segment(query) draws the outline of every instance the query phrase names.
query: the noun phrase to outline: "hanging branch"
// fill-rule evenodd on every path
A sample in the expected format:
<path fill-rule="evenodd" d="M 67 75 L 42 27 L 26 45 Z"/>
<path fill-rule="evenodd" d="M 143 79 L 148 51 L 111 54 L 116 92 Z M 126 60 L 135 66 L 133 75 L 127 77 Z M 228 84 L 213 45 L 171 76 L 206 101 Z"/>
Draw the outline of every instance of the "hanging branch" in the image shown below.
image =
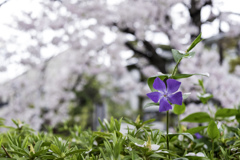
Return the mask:
<path fill-rule="evenodd" d="M 4 2 L 0 3 L 0 7 L 4 4 L 8 2 L 10 0 L 5 0 Z"/>

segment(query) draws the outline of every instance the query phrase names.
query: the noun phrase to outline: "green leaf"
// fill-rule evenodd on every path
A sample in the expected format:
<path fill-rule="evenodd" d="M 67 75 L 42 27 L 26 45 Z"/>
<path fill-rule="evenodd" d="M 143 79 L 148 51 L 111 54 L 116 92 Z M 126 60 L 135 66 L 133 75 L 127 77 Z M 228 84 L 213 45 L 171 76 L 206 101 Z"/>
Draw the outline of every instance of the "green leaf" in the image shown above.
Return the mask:
<path fill-rule="evenodd" d="M 236 116 L 236 120 L 237 120 L 239 124 L 240 122 L 240 114 L 239 112 Z"/>
<path fill-rule="evenodd" d="M 103 124 L 100 118 L 98 116 L 98 121 L 102 129 L 105 131 L 107 130 L 105 126 Z"/>
<path fill-rule="evenodd" d="M 136 144 L 142 145 L 146 142 L 140 139 L 135 138 L 130 135 L 128 135 L 128 137 L 132 143 L 133 142 L 135 144 Z"/>
<path fill-rule="evenodd" d="M 167 156 L 165 155 L 169 155 L 175 157 L 180 157 L 180 156 L 176 154 L 177 153 L 170 151 L 172 150 L 162 149 L 157 151 L 159 152 L 157 153 Z"/>
<path fill-rule="evenodd" d="M 203 40 L 201 37 L 201 32 L 197 37 L 192 43 L 189 48 L 188 48 L 186 52 L 190 52 L 197 44 Z"/>
<path fill-rule="evenodd" d="M 210 122 L 212 120 L 208 113 L 204 112 L 198 112 L 191 114 L 186 117 L 180 121 L 184 122 L 190 122 L 197 123 Z"/>
<path fill-rule="evenodd" d="M 226 151 L 223 151 L 225 150 L 221 147 L 223 146 L 220 146 L 220 149 L 224 156 L 227 155 Z"/>
<path fill-rule="evenodd" d="M 93 133 L 95 135 L 100 137 L 107 138 L 111 137 L 111 134 L 106 132 L 99 132 L 97 131 Z"/>
<path fill-rule="evenodd" d="M 194 56 L 195 54 L 195 52 L 189 52 L 185 54 L 184 58 L 190 58 Z"/>
<path fill-rule="evenodd" d="M 106 159 L 107 160 L 107 158 L 102 148 L 99 148 L 100 152 L 101 152 L 101 156 L 102 156 L 104 160 Z"/>
<path fill-rule="evenodd" d="M 143 125 L 154 122 L 156 120 L 154 119 L 150 119 L 148 120 L 147 120 L 142 123 Z"/>
<path fill-rule="evenodd" d="M 204 88 L 203 80 L 198 80 L 199 84 L 201 87 L 203 91 L 203 93 L 206 93 L 205 86 Z"/>
<path fill-rule="evenodd" d="M 140 159 L 140 158 L 136 152 L 137 151 L 132 150 L 131 152 L 131 156 L 129 156 L 129 159 L 135 160 L 136 159 Z M 126 155 L 126 157 L 127 157 L 127 156 Z"/>
<path fill-rule="evenodd" d="M 25 149 L 23 149 L 15 145 L 11 145 L 12 148 L 17 152 L 19 152 L 16 154 L 20 154 L 24 156 L 29 156 L 29 151 Z M 13 151 L 8 151 L 11 152 L 15 152 Z"/>
<path fill-rule="evenodd" d="M 178 115 L 183 114 L 185 111 L 186 106 L 185 105 L 183 102 L 182 105 L 179 105 L 175 104 L 173 110 L 174 113 Z"/>
<path fill-rule="evenodd" d="M 213 96 L 214 95 L 207 93 L 203 94 L 200 95 L 199 93 L 198 97 L 203 104 L 206 104 L 210 98 L 211 99 Z"/>
<path fill-rule="evenodd" d="M 181 157 L 179 158 L 173 159 L 176 160 L 188 160 L 188 158 Z"/>
<path fill-rule="evenodd" d="M 176 75 L 178 68 L 179 63 L 181 62 L 182 58 L 190 58 L 194 56 L 195 54 L 195 52 L 192 52 L 188 53 L 188 52 L 184 54 L 183 54 L 176 50 L 172 49 L 173 56 L 175 61 L 177 64 L 176 64 L 172 73 L 172 76 Z"/>
<path fill-rule="evenodd" d="M 153 85 L 155 78 L 159 77 L 162 81 L 163 80 L 167 78 L 178 79 L 186 78 L 190 77 L 194 75 L 197 75 L 209 77 L 209 74 L 207 73 L 201 73 L 185 74 L 176 74 L 172 76 L 172 74 L 165 74 L 159 73 L 159 74 L 148 78 L 147 82 L 149 87 L 151 90 L 151 91 L 155 91 L 155 88 L 154 90 Z"/>
<path fill-rule="evenodd" d="M 189 129 L 186 131 L 185 132 L 192 134 L 198 133 L 199 132 L 203 130 L 209 126 L 199 126 L 201 127 L 196 127 Z"/>
<path fill-rule="evenodd" d="M 193 141 L 194 141 L 194 139 L 192 135 L 188 133 L 182 133 L 180 134 L 188 138 Z"/>
<path fill-rule="evenodd" d="M 176 63 L 180 62 L 178 61 L 182 59 L 182 57 L 186 56 L 178 51 L 179 50 L 172 49 L 172 51 L 173 57 Z"/>
<path fill-rule="evenodd" d="M 191 76 L 196 75 L 204 76 L 209 77 L 209 73 L 195 73 L 191 74 L 176 74 L 173 76 L 171 77 L 174 79 L 179 79 L 191 77 Z"/>
<path fill-rule="evenodd" d="M 77 149 L 79 150 L 75 150 L 70 152 L 66 154 L 66 157 L 77 153 L 83 153 L 83 152 L 88 150 L 85 149 Z"/>
<path fill-rule="evenodd" d="M 224 108 L 222 109 L 218 109 L 216 113 L 215 112 L 215 117 L 229 117 L 234 116 L 238 114 L 238 110 L 236 109 L 232 109 Z"/>
<path fill-rule="evenodd" d="M 61 155 L 61 151 L 58 146 L 57 146 L 53 144 L 51 144 L 50 149 L 55 153 L 59 155 Z"/>
<path fill-rule="evenodd" d="M 153 87 L 154 80 L 158 77 L 162 80 L 164 80 L 164 79 L 169 77 L 171 75 L 169 74 L 158 74 L 160 75 L 153 76 L 148 78 L 147 82 L 149 87 L 151 90 L 151 91 L 155 91 L 155 89 Z"/>
<path fill-rule="evenodd" d="M 181 61 L 182 58 L 190 58 L 194 56 L 195 54 L 195 52 L 180 53 L 178 50 L 172 49 L 173 57 L 176 63 L 180 63 L 178 62 Z"/>
<path fill-rule="evenodd" d="M 110 122 L 110 126 L 109 131 L 113 131 L 115 126 L 114 123 L 115 125 L 114 118 L 111 116 Z"/>
<path fill-rule="evenodd" d="M 148 104 L 144 105 L 144 109 L 145 108 L 152 106 L 159 106 L 159 103 L 156 103 L 152 102 L 150 103 L 146 103 Z"/>
<path fill-rule="evenodd" d="M 43 142 L 43 140 L 42 142 L 41 140 L 37 142 L 34 147 L 34 149 L 37 153 L 39 151 Z"/>
<path fill-rule="evenodd" d="M 13 119 L 12 118 L 12 122 L 17 126 L 19 125 L 19 123 Z"/>
<path fill-rule="evenodd" d="M 19 156 L 23 156 L 28 157 L 29 155 L 22 151 L 7 151 L 10 153 L 18 154 Z"/>
<path fill-rule="evenodd" d="M 130 119 L 126 118 L 125 116 L 123 120 L 126 124 L 127 123 L 133 125 L 135 125 L 135 122 Z"/>
<path fill-rule="evenodd" d="M 28 144 L 28 137 L 30 136 L 26 136 L 23 141 L 21 147 L 22 148 L 26 148 Z"/>
<path fill-rule="evenodd" d="M 220 135 L 219 131 L 215 122 L 213 120 L 209 123 L 207 131 L 209 138 L 214 139 L 218 138 Z"/>
<path fill-rule="evenodd" d="M 41 150 L 35 153 L 34 155 L 35 157 L 38 156 L 45 155 L 46 153 L 46 151 L 47 153 L 49 149 L 44 149 L 46 150 Z"/>
<path fill-rule="evenodd" d="M 50 159 L 55 159 L 56 157 L 52 155 L 42 155 L 44 156 L 40 156 L 42 160 L 43 159 L 48 160 L 48 159 L 52 160 Z"/>
<path fill-rule="evenodd" d="M 151 158 L 160 158 L 165 159 L 167 158 L 163 156 L 155 153 L 152 154 L 148 157 Z"/>
<path fill-rule="evenodd" d="M 121 127 L 121 123 L 123 118 L 121 117 L 119 120 L 115 119 L 115 129 L 118 131 L 120 131 Z"/>

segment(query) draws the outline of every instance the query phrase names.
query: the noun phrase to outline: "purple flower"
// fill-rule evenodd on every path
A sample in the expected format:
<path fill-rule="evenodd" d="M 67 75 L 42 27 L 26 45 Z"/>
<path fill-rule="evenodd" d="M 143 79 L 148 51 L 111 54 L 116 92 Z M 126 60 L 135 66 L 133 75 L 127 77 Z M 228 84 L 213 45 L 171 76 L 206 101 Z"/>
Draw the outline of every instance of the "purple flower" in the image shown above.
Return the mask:
<path fill-rule="evenodd" d="M 167 88 L 164 82 L 159 78 L 158 77 L 154 80 L 153 87 L 155 89 L 159 91 L 157 92 L 152 92 L 147 94 L 147 95 L 152 101 L 156 103 L 160 102 L 159 108 L 159 112 L 167 111 L 173 108 L 172 107 L 169 103 L 174 104 L 182 105 L 183 98 L 182 97 L 182 92 L 176 92 L 179 88 L 181 84 L 182 83 L 173 79 L 167 79 L 166 84 L 167 82 Z"/>
<path fill-rule="evenodd" d="M 195 133 L 196 138 L 199 139 L 203 138 L 203 136 L 201 134 L 197 133 Z"/>

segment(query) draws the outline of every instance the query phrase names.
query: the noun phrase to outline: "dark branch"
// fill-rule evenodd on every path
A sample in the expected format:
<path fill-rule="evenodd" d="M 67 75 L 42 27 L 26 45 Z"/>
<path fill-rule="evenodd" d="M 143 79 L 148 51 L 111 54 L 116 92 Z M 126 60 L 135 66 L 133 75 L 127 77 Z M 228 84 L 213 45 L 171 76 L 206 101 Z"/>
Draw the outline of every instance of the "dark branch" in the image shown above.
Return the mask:
<path fill-rule="evenodd" d="M 128 33 L 134 35 L 135 35 L 135 30 L 132 29 L 128 27 L 123 28 L 119 27 L 117 23 L 114 22 L 112 25 L 118 28 L 121 32 Z"/>
<path fill-rule="evenodd" d="M 186 99 L 184 102 L 185 105 L 192 104 L 190 103 L 198 104 L 202 104 L 202 102 L 200 100 Z M 217 98 L 213 98 L 208 101 L 210 101 L 214 104 L 221 108 L 223 108 L 222 104 L 221 104 L 220 100 L 216 99 Z"/>
<path fill-rule="evenodd" d="M 126 42 L 125 45 L 130 49 L 137 55 L 138 55 L 147 59 L 150 63 L 151 64 L 157 68 L 163 73 L 166 73 L 166 64 L 168 61 L 164 58 L 157 54 L 154 46 L 152 46 L 152 44 L 147 41 L 144 40 L 143 43 L 146 51 L 139 50 L 135 48 L 133 44 L 130 42 Z"/>
<path fill-rule="evenodd" d="M 4 2 L 0 3 L 0 7 L 4 4 L 8 2 L 10 0 L 5 0 Z"/>
<path fill-rule="evenodd" d="M 130 49 L 136 54 L 146 58 L 149 59 L 149 58 L 145 53 L 140 50 L 136 49 L 131 43 L 130 41 L 126 42 L 125 41 L 125 45 Z"/>

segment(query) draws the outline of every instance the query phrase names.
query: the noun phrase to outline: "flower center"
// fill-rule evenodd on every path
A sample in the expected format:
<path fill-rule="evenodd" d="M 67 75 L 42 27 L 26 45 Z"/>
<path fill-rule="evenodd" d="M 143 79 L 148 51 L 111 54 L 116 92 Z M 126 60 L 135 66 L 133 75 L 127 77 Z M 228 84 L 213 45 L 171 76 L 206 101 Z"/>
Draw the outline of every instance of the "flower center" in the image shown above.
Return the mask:
<path fill-rule="evenodd" d="M 167 97 L 167 94 L 164 94 L 164 97 Z"/>

